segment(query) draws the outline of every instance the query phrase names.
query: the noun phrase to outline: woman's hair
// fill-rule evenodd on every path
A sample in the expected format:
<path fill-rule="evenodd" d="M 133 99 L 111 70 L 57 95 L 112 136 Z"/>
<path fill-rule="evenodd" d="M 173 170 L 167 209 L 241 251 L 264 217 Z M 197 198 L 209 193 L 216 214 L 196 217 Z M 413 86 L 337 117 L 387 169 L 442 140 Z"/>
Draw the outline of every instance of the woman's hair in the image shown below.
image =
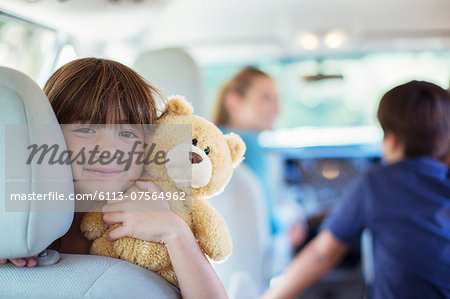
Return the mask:
<path fill-rule="evenodd" d="M 214 121 L 216 125 L 223 126 L 229 124 L 230 118 L 229 112 L 225 106 L 225 100 L 226 96 L 230 93 L 235 93 L 243 97 L 256 78 L 263 77 L 269 77 L 269 75 L 255 68 L 251 67 L 246 67 L 240 71 L 229 81 L 222 87 L 219 93 L 216 103 L 215 113 L 215 117 Z"/>
<path fill-rule="evenodd" d="M 126 122 L 132 124 L 153 124 L 157 118 L 156 97 L 163 98 L 162 94 L 148 83 L 137 73 L 125 65 L 111 60 L 95 58 L 82 58 L 68 63 L 57 70 L 49 79 L 44 87 L 44 91 L 49 99 L 52 107 L 60 124 L 67 124 L 79 121 L 86 121 L 93 124 L 120 123 Z"/>
<path fill-rule="evenodd" d="M 388 130 L 393 133 L 404 143 L 405 149 L 405 156 L 411 156 L 426 155 L 431 156 L 439 160 L 445 160 L 450 153 L 450 93 L 437 85 L 428 82 L 420 81 L 412 81 L 396 87 L 387 92 L 381 99 L 378 110 L 378 118 L 385 134 Z"/>

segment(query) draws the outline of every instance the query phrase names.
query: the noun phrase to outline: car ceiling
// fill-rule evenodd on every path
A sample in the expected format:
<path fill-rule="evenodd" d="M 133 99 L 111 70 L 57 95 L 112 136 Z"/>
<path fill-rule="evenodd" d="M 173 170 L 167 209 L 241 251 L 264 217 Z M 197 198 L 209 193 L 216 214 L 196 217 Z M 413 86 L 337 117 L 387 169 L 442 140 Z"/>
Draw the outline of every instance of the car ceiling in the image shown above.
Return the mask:
<path fill-rule="evenodd" d="M 380 0 L 376 1 L 356 0 L 258 0 L 219 0 L 213 1 L 199 0 L 39 0 L 1 0 L 0 9 L 10 13 L 60 30 L 77 40 L 114 41 L 127 41 L 144 48 L 181 47 L 195 50 L 199 52 L 219 48 L 225 51 L 229 49 L 259 49 L 267 54 L 284 56 L 305 54 L 309 52 L 297 44 L 296 37 L 305 32 L 313 33 L 321 39 L 328 31 L 337 29 L 345 34 L 346 42 L 340 49 L 330 49 L 321 44 L 315 51 L 316 54 L 326 54 L 332 51 L 350 52 L 377 49 L 428 49 L 437 50 L 450 49 L 450 0 Z"/>

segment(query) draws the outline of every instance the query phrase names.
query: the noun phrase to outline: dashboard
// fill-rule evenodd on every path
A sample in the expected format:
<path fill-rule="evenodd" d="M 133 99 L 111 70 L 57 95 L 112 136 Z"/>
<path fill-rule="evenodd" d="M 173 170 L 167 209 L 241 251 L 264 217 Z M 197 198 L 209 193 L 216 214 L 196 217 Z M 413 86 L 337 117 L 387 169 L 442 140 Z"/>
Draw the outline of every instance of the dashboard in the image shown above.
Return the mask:
<path fill-rule="evenodd" d="M 341 202 L 352 183 L 360 176 L 381 164 L 381 145 L 378 141 L 373 143 L 332 146 L 315 146 L 279 149 L 277 151 L 282 160 L 283 186 L 289 193 L 289 198 L 297 203 L 303 211 L 307 228 L 307 236 L 305 242 L 293 251 L 294 255 L 303 249 L 309 241 L 313 239 L 320 230 L 324 218 L 331 213 L 334 207 Z M 352 245 L 347 255 L 339 264 L 299 298 L 303 299 L 318 298 L 336 299 L 345 298 L 362 298 L 365 293 L 365 287 L 363 269 L 364 258 L 362 258 L 364 244 L 358 243 Z"/>

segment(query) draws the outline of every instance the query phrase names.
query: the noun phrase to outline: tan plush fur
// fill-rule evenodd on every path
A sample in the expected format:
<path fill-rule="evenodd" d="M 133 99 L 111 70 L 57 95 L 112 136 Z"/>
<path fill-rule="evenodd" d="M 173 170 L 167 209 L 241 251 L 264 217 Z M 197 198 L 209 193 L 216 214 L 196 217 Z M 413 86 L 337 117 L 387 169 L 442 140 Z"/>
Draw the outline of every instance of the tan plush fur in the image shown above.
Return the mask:
<path fill-rule="evenodd" d="M 140 180 L 150 180 L 158 184 L 163 192 L 187 192 L 186 200 L 169 200 L 169 205 L 172 211 L 182 218 L 190 227 L 202 250 L 212 260 L 217 262 L 224 261 L 232 252 L 232 240 L 226 224 L 222 217 L 205 199 L 221 192 L 231 177 L 233 170 L 243 159 L 245 151 L 245 144 L 239 136 L 232 133 L 225 135 L 213 124 L 205 119 L 192 114 L 193 108 L 183 97 L 178 96 L 170 98 L 165 108 L 157 123 L 165 126 L 160 126 L 147 137 L 147 143 L 156 145 L 156 150 L 163 150 L 167 152 L 180 143 L 192 143 L 192 138 L 198 141 L 196 146 L 204 151 L 208 146 L 210 150 L 208 155 L 212 165 L 212 175 L 207 185 L 199 188 L 181 187 L 169 179 L 165 165 L 157 165 L 153 163 L 146 166 Z M 118 225 L 107 227 L 102 218 L 102 213 L 96 212 L 86 213 L 81 225 L 81 229 L 87 238 L 94 241 L 91 248 L 91 254 L 109 256 L 126 260 L 154 271 L 171 283 L 178 286 L 178 282 L 166 248 L 163 244 L 148 242 L 134 238 L 126 237 L 110 243 L 105 236 Z M 126 192 L 141 191 L 137 187 L 133 186 Z M 189 133 L 192 129 L 191 136 L 186 134 L 186 128 Z"/>

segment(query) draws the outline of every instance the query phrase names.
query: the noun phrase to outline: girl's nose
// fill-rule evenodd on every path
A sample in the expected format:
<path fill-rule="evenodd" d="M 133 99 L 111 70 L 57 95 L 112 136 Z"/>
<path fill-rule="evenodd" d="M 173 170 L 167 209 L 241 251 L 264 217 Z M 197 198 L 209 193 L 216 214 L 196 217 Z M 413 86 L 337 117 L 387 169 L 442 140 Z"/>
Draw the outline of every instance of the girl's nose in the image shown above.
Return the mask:
<path fill-rule="evenodd" d="M 104 159 L 111 159 L 115 158 L 116 153 L 117 149 L 116 138 L 115 140 L 114 135 L 108 132 L 104 132 L 100 134 L 99 133 L 99 138 L 97 138 L 97 143 L 99 152 L 97 153 L 98 157 L 102 157 Z"/>

